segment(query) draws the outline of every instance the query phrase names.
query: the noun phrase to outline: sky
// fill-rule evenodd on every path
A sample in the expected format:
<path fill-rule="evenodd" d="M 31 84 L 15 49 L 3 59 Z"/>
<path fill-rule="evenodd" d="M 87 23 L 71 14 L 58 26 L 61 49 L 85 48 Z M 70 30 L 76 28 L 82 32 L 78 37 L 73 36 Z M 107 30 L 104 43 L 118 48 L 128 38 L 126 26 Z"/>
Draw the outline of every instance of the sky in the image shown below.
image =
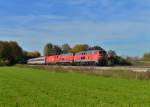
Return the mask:
<path fill-rule="evenodd" d="M 45 44 L 50 42 L 51 43 L 59 45 L 66 43 L 70 44 L 72 46 L 79 43 L 93 45 L 91 46 L 98 45 L 102 46 L 105 50 L 115 50 L 119 55 L 126 56 L 142 56 L 146 52 L 150 52 L 150 0 L 0 0 L 0 40 L 13 40 L 18 42 L 22 46 L 24 50 L 31 51 L 38 51 L 42 52 Z"/>

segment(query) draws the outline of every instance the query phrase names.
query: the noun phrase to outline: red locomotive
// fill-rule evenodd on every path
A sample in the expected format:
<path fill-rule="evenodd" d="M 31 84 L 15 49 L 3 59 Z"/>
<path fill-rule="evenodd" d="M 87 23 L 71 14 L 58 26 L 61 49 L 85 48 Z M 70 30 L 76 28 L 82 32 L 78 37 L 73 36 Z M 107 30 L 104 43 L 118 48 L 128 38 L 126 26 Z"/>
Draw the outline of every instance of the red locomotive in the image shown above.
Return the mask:
<path fill-rule="evenodd" d="M 46 56 L 45 59 L 45 64 L 53 64 L 58 62 L 59 61 L 58 57 L 60 56 L 58 55 L 55 55 L 51 56 Z"/>
<path fill-rule="evenodd" d="M 84 51 L 76 53 L 74 57 L 74 62 L 77 63 L 79 64 L 77 65 L 106 65 L 107 61 L 107 55 L 105 51 L 93 50 L 89 50 L 91 51 Z"/>
<path fill-rule="evenodd" d="M 69 65 L 67 64 L 72 65 L 107 65 L 107 53 L 105 51 L 95 50 L 90 50 L 88 51 L 84 51 L 76 53 L 71 53 L 56 55 L 49 56 L 45 56 L 45 58 L 43 58 L 42 63 L 45 62 L 45 64 L 60 64 L 67 65 L 65 64 Z M 28 64 L 42 64 L 38 61 L 40 60 L 37 58 L 34 58 L 34 60 L 32 59 L 31 58 L 28 62 Z M 37 59 L 37 61 L 35 60 Z M 35 62 L 32 62 L 33 61 Z"/>

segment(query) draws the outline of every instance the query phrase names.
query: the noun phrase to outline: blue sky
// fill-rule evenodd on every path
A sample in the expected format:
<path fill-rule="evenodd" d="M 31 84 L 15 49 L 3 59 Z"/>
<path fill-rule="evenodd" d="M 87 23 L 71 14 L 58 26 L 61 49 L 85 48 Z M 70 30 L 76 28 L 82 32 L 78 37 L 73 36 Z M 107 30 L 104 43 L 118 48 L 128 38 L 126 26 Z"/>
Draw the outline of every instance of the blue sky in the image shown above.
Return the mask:
<path fill-rule="evenodd" d="M 90 45 L 99 45 L 107 50 L 111 49 L 116 51 L 120 55 L 138 56 L 142 56 L 144 52 L 150 52 L 150 0 L 0 0 L 0 40 L 14 40 L 19 42 L 19 43 L 24 49 L 29 51 L 38 50 L 42 52 L 44 44 L 48 42 L 60 45 L 64 43 L 68 43 L 72 46 L 78 43 L 86 43 Z"/>

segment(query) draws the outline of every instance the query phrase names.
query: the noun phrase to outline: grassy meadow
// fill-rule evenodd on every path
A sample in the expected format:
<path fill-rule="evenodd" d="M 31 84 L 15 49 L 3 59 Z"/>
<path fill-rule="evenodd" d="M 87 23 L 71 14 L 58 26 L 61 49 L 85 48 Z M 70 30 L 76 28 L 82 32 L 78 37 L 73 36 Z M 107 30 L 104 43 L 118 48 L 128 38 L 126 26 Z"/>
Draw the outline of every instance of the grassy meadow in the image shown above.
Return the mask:
<path fill-rule="evenodd" d="M 30 68 L 12 67 L 0 67 L 0 107 L 150 107 L 150 81 L 146 80 L 133 80 L 109 78 L 91 75 L 77 73 L 65 72 L 66 73 L 60 72 L 48 72 L 44 70 Z"/>

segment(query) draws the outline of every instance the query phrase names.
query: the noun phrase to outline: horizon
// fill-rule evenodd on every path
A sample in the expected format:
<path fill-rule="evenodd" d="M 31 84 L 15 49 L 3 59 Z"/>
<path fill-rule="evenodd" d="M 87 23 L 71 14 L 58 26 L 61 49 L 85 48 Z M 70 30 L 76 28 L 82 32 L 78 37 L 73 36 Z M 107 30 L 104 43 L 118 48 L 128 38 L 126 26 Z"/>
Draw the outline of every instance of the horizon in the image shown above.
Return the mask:
<path fill-rule="evenodd" d="M 150 1 L 148 0 L 102 0 L 63 0 L 59 1 L 53 0 L 7 0 L 1 0 L 0 7 L 0 18 L 1 16 L 0 25 L 0 40 L 11 41 L 9 40 L 17 41 L 21 46 L 24 50 L 31 51 L 40 51 L 42 54 L 45 43 L 52 43 L 57 45 L 61 45 L 67 43 L 72 46 L 79 43 L 80 44 L 98 45 L 107 50 L 115 50 L 118 55 L 125 56 L 136 56 L 141 57 L 145 53 L 150 51 L 150 30 L 148 29 L 150 26 L 150 11 Z"/>

